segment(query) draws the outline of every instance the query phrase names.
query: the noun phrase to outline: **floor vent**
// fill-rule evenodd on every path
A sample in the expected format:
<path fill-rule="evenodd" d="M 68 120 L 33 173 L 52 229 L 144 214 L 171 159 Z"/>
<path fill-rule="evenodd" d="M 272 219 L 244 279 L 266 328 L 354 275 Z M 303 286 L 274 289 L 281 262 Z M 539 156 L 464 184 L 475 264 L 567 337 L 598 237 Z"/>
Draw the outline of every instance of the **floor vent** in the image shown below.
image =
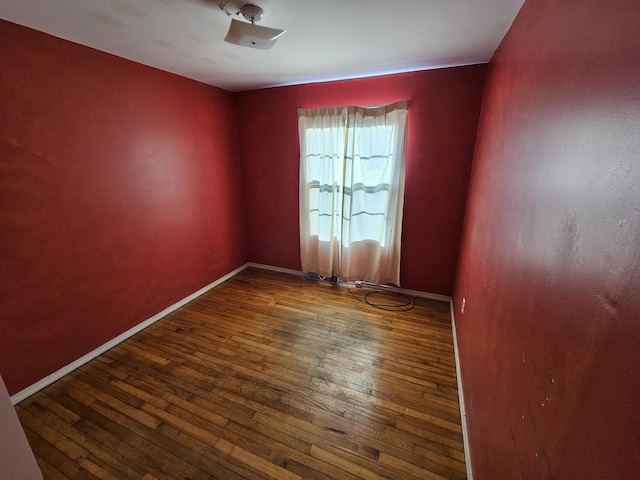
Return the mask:
<path fill-rule="evenodd" d="M 334 276 L 330 277 L 325 277 L 313 272 L 309 272 L 305 275 L 308 280 L 312 280 L 328 282 L 336 284 L 338 283 L 338 277 Z"/>

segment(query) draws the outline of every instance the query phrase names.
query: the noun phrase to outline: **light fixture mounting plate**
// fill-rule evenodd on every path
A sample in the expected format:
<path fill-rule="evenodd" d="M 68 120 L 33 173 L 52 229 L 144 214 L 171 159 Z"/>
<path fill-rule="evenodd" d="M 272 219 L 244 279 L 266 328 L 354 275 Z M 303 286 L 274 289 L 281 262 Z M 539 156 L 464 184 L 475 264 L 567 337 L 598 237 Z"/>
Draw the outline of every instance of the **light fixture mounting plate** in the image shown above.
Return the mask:
<path fill-rule="evenodd" d="M 240 12 L 243 16 L 246 19 L 252 23 L 256 23 L 260 21 L 263 17 L 264 11 L 261 7 L 253 4 L 247 4 L 241 7 Z"/>

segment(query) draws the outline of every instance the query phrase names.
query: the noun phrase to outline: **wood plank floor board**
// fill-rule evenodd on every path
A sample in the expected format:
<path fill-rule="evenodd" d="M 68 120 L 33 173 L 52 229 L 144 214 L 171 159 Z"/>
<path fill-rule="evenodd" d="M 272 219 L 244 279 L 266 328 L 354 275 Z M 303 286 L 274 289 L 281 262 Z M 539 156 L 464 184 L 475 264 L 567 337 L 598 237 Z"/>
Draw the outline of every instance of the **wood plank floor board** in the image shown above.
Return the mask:
<path fill-rule="evenodd" d="M 47 396 L 41 395 L 38 401 L 24 406 L 33 413 L 39 422 L 44 422 L 57 432 L 62 432 L 68 439 L 67 441 L 73 442 L 84 450 L 80 460 L 74 458 L 85 470 L 92 462 L 94 475 L 100 478 L 108 477 L 119 478 L 123 477 L 128 478 L 141 478 L 145 473 L 135 464 L 128 461 L 85 434 L 81 430 L 74 428 L 68 428 L 68 424 L 76 424 L 80 419 L 76 414 L 70 416 L 67 409 L 62 409 L 60 404 Z M 53 439 L 54 443 L 60 447 L 61 443 L 58 439 Z"/>
<path fill-rule="evenodd" d="M 301 277 L 251 268 L 247 269 L 19 404 L 16 409 L 46 479 L 140 478 L 145 480 L 222 478 L 227 479 L 433 479 L 466 479 L 449 304 L 417 297 L 415 308 L 404 313 L 378 310 L 351 297 L 363 297 L 364 289 L 350 289 Z"/>
<path fill-rule="evenodd" d="M 406 375 L 405 378 L 411 381 L 422 382 L 420 381 L 425 381 L 427 380 L 422 380 Z M 449 386 L 453 388 L 455 387 L 454 380 L 448 379 L 445 380 L 447 381 Z M 280 353 L 279 357 L 275 357 L 280 359 L 285 356 L 286 356 L 286 353 L 282 351 L 275 351 L 275 352 L 276 353 Z M 255 348 L 255 342 L 248 342 L 244 345 L 250 344 L 251 348 Z M 294 364 L 294 368 L 299 367 L 300 363 L 301 362 L 297 362 Z M 430 386 L 434 388 L 438 385 L 432 382 L 431 382 Z M 438 381 L 440 381 L 440 377 L 444 378 L 444 376 L 439 376 L 433 380 Z M 270 348 L 265 348 L 265 349 L 273 353 L 274 351 Z M 399 376 L 398 374 L 390 373 L 389 372 L 390 375 L 395 376 Z M 281 363 L 278 365 L 286 368 L 286 367 Z M 385 373 L 383 369 L 382 371 L 383 375 Z M 341 359 L 340 360 L 344 362 L 344 361 L 345 360 Z M 423 378 L 429 378 L 424 376 L 423 376 Z M 302 372 L 306 374 L 306 371 Z M 407 390 L 411 392 L 411 389 Z"/>
<path fill-rule="evenodd" d="M 18 411 L 22 421 L 26 436 L 35 454 L 40 465 L 42 461 L 41 470 L 44 476 L 46 471 L 51 471 L 56 473 L 51 478 L 82 478 L 97 478 L 81 468 L 77 459 L 70 458 L 65 452 L 66 446 L 64 442 L 57 443 L 58 437 L 50 434 L 47 427 L 34 423 L 30 423 L 30 419 L 25 413 Z"/>
<path fill-rule="evenodd" d="M 166 403 L 165 408 L 170 404 L 183 405 L 188 408 L 207 410 L 210 414 L 214 412 L 225 419 L 236 421 L 240 418 L 251 418 L 255 415 L 255 411 L 241 403 L 229 400 L 213 393 L 208 390 L 204 391 L 186 381 L 182 378 L 168 376 L 162 374 L 150 375 L 138 368 L 122 364 L 117 366 L 124 371 L 129 370 L 131 374 L 129 379 L 146 392 L 158 392 L 158 395 L 162 395 L 162 403 Z M 172 383 L 171 388 L 166 388 L 168 381 Z M 161 404 L 155 404 L 163 409 Z M 146 402 L 152 404 L 154 402 Z"/>

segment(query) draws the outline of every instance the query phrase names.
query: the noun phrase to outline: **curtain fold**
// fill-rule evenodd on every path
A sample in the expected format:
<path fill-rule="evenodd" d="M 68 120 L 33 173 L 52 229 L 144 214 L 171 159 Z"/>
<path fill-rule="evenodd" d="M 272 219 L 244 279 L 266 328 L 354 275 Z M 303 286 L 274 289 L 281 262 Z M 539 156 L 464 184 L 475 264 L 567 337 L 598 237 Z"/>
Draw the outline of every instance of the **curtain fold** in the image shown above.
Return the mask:
<path fill-rule="evenodd" d="M 408 101 L 403 101 L 381 107 L 336 107 L 316 109 L 298 109 L 301 159 L 300 174 L 300 238 L 302 267 L 305 272 L 315 272 L 324 276 L 337 276 L 344 281 L 361 280 L 380 284 L 387 283 L 400 284 L 400 250 L 406 152 Z"/>

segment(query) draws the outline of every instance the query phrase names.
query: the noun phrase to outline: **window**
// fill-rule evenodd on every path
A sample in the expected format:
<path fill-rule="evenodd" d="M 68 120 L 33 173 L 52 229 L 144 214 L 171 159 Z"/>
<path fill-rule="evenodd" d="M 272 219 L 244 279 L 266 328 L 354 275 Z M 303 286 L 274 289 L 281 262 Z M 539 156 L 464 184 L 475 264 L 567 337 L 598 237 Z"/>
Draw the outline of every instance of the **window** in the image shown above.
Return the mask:
<path fill-rule="evenodd" d="M 299 111 L 301 159 L 300 208 L 301 250 L 303 270 L 330 276 L 336 275 L 345 280 L 364 280 L 379 283 L 399 283 L 400 236 L 401 232 L 406 143 L 407 101 L 386 106 L 373 108 L 355 107 L 339 107 Z"/>

